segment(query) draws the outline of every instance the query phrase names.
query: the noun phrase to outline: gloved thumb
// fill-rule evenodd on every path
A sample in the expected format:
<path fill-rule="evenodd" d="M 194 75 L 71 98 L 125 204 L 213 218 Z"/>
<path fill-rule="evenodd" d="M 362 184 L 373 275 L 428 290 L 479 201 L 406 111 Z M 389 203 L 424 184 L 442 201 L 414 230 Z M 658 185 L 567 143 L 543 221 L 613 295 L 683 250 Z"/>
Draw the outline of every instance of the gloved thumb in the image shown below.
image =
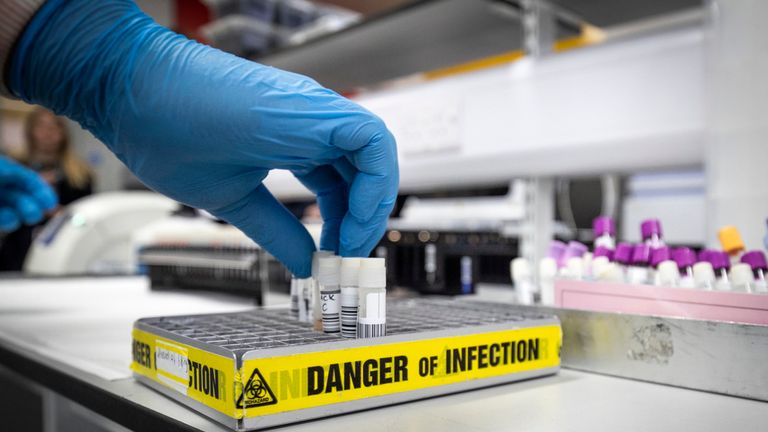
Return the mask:
<path fill-rule="evenodd" d="M 221 209 L 210 211 L 216 216 L 230 223 L 241 230 L 268 252 L 283 263 L 296 277 L 305 278 L 311 276 L 311 261 L 312 253 L 315 249 L 314 241 L 304 227 L 269 191 L 264 185 L 260 184 L 256 189 L 238 201 Z"/>

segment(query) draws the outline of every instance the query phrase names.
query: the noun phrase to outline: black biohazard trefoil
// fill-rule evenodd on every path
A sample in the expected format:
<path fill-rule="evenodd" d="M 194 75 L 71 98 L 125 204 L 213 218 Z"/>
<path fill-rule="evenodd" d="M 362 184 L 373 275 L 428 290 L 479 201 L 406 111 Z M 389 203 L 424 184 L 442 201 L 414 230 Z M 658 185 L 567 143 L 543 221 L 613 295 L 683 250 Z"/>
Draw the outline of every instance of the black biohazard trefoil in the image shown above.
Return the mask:
<path fill-rule="evenodd" d="M 255 368 L 245 385 L 241 394 L 236 403 L 236 408 L 251 408 L 255 407 L 275 404 L 278 402 L 275 395 L 258 369 L 259 368 Z"/>

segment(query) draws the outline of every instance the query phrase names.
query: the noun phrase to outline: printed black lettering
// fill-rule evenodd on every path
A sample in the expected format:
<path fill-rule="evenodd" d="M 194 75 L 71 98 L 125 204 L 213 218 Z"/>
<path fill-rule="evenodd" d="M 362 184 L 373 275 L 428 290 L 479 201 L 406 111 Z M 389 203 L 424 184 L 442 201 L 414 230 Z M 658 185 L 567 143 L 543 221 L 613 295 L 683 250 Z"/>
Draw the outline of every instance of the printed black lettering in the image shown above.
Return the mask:
<path fill-rule="evenodd" d="M 408 363 L 408 358 L 405 356 L 396 356 L 394 359 L 394 382 L 407 381 L 408 379 L 408 371 L 407 367 Z"/>
<path fill-rule="evenodd" d="M 377 385 L 378 383 L 377 363 L 376 360 L 366 360 L 363 364 L 363 383 L 366 387 L 371 386 Z"/>
<path fill-rule="evenodd" d="M 338 364 L 330 364 L 328 370 L 328 377 L 325 390 L 326 393 L 330 393 L 333 391 L 341 391 L 342 389 L 341 374 L 340 369 Z"/>
<path fill-rule="evenodd" d="M 499 344 L 491 344 L 489 350 L 489 362 L 491 367 L 495 367 L 498 366 L 499 362 L 500 361 L 498 352 L 500 348 Z"/>
<path fill-rule="evenodd" d="M 392 367 L 389 365 L 393 362 L 391 357 L 386 357 L 384 358 L 380 358 L 379 363 L 379 384 L 387 384 L 392 383 L 393 378 L 390 373 L 392 372 Z"/>
<path fill-rule="evenodd" d="M 453 349 L 453 362 L 452 366 L 453 372 L 462 372 L 466 370 L 466 348 L 464 347 L 460 349 Z"/>
<path fill-rule="evenodd" d="M 208 367 L 204 365 L 202 367 L 201 377 L 202 379 L 202 387 L 203 393 L 208 394 L 206 395 L 210 394 L 210 372 Z"/>
<path fill-rule="evenodd" d="M 516 352 L 515 348 L 517 344 L 517 342 L 515 341 L 511 341 L 510 344 L 510 363 L 514 364 L 515 362 L 516 364 Z"/>
<path fill-rule="evenodd" d="M 147 368 L 152 368 L 152 356 L 151 347 L 147 344 L 137 340 L 133 340 L 133 361 Z"/>
<path fill-rule="evenodd" d="M 349 362 L 345 363 L 344 372 L 344 390 L 352 389 L 360 388 L 361 384 L 361 376 L 360 374 L 361 362 L 356 360 L 353 364 Z"/>
<path fill-rule="evenodd" d="M 324 369 L 320 366 L 312 366 L 307 369 L 308 371 L 308 375 L 307 384 L 308 390 L 307 394 L 311 396 L 312 395 L 316 395 L 322 393 L 324 388 Z"/>
<path fill-rule="evenodd" d="M 488 355 L 487 353 L 488 349 L 488 345 L 480 345 L 478 348 L 478 368 L 482 369 L 483 368 L 487 368 L 488 366 L 488 361 L 487 363 Z"/>
<path fill-rule="evenodd" d="M 528 342 L 528 360 L 538 360 L 539 358 L 539 339 L 537 338 L 535 339 L 529 339 Z"/>
<path fill-rule="evenodd" d="M 451 362 L 451 354 L 452 350 L 448 349 L 447 348 L 445 352 L 446 364 L 446 375 L 450 374 L 452 373 Z"/>
<path fill-rule="evenodd" d="M 501 362 L 505 365 L 509 363 L 509 347 L 510 343 L 508 342 L 504 342 L 500 344 L 500 345 L 503 351 L 503 362 Z"/>
<path fill-rule="evenodd" d="M 468 370 L 472 370 L 473 369 L 473 365 L 475 361 L 477 358 L 476 354 L 477 350 L 477 346 L 472 346 L 467 348 L 467 366 Z"/>
<path fill-rule="evenodd" d="M 219 376 L 219 370 L 211 368 L 210 381 L 210 386 L 209 384 L 210 391 L 209 395 L 217 399 L 220 399 Z"/>
<path fill-rule="evenodd" d="M 518 362 L 522 362 L 526 360 L 527 356 L 527 344 L 523 341 L 519 341 L 518 343 L 517 341 L 516 357 Z"/>

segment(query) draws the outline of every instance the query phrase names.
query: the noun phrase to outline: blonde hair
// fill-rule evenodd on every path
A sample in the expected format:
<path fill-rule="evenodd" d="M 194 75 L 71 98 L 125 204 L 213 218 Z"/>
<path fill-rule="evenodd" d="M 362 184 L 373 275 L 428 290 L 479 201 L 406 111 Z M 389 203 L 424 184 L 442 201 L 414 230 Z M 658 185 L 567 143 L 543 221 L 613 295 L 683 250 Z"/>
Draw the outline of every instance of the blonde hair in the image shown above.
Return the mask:
<path fill-rule="evenodd" d="M 59 162 L 64 175 L 71 186 L 78 188 L 83 188 L 89 183 L 92 177 L 92 173 L 88 164 L 78 157 L 74 152 L 70 144 L 67 125 L 62 117 L 58 116 L 43 108 L 37 107 L 26 117 L 24 132 L 25 130 L 26 145 L 23 153 L 17 158 L 23 163 L 30 164 L 34 150 L 34 140 L 33 131 L 39 120 L 44 115 L 49 114 L 54 116 L 57 125 L 60 129 L 62 133 L 62 139 L 59 145 Z"/>

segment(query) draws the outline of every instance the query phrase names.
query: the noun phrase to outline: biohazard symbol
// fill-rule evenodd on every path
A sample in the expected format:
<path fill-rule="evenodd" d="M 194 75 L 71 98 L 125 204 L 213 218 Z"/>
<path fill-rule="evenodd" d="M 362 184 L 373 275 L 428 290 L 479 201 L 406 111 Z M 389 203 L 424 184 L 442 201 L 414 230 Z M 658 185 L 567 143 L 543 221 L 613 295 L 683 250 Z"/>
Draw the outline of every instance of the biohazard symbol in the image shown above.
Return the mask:
<path fill-rule="evenodd" d="M 277 404 L 277 398 L 258 369 L 259 368 L 255 368 L 250 377 L 243 388 L 243 392 L 238 399 L 236 405 L 237 408 L 249 408 L 266 405 Z"/>

